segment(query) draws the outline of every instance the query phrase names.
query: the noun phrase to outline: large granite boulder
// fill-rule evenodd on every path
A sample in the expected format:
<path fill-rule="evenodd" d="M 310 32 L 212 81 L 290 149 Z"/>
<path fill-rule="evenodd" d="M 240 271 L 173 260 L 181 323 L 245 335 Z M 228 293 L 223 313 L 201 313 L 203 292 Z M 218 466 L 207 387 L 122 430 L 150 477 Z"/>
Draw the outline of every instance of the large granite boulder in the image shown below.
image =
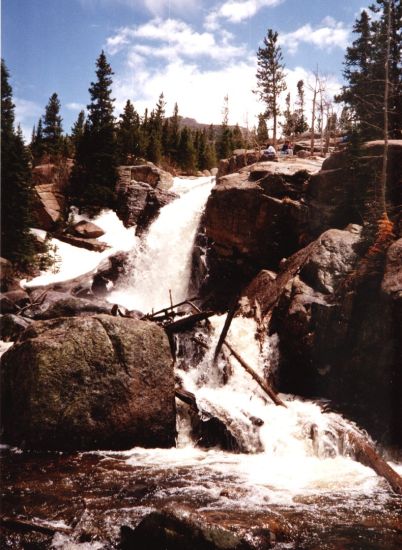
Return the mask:
<path fill-rule="evenodd" d="M 148 447 L 170 447 L 175 443 L 175 414 L 173 366 L 168 339 L 164 331 L 154 323 L 101 315 L 82 318 L 61 318 L 33 323 L 22 335 L 17 343 L 3 355 L 1 367 L 2 419 L 5 442 L 29 449 L 81 450 L 88 449 L 127 449 L 137 445 Z"/>
<path fill-rule="evenodd" d="M 276 163 L 260 162 L 244 168 L 238 172 L 221 177 L 212 191 L 207 203 L 204 219 L 206 235 L 210 244 L 207 254 L 208 272 L 209 277 L 202 292 L 206 294 L 213 293 L 227 303 L 227 294 L 243 286 L 263 268 L 276 269 L 281 259 L 289 256 L 299 249 L 305 235 L 308 215 L 307 208 L 303 198 L 305 186 L 311 174 L 319 170 L 321 163 L 317 161 L 298 160 L 293 158 Z"/>
<path fill-rule="evenodd" d="M 126 227 L 137 226 L 137 234 L 143 232 L 155 218 L 161 208 L 176 198 L 178 196 L 169 190 L 173 183 L 173 177 L 169 173 L 162 170 L 151 163 L 135 166 L 121 166 L 119 169 L 119 180 L 117 186 L 117 214 Z"/>
<path fill-rule="evenodd" d="M 124 525 L 121 529 L 121 538 L 120 549 L 125 550 L 130 550 L 134 548 L 152 550 L 250 550 L 257 547 L 240 535 L 216 523 L 207 522 L 196 515 L 181 511 L 166 510 L 153 512 L 145 516 L 135 528 Z M 274 535 L 266 528 L 264 540 L 259 540 L 260 543 L 265 543 L 263 547 L 267 548 L 271 546 L 271 539 L 275 539 Z"/>
<path fill-rule="evenodd" d="M 72 230 L 71 228 L 72 233 L 79 237 L 83 238 L 90 239 L 94 238 L 95 239 L 104 235 L 105 234 L 104 230 L 92 222 L 84 220 L 82 220 L 77 223 L 73 225 Z"/>
<path fill-rule="evenodd" d="M 277 383 L 280 391 L 292 393 L 311 398 L 328 398 L 337 409 L 354 419 L 375 438 L 385 443 L 402 444 L 402 426 L 400 412 L 400 404 L 402 397 L 401 371 L 402 357 L 402 287 L 400 280 L 402 243 L 398 241 L 389 248 L 384 277 L 378 272 L 360 277 L 358 268 L 363 249 L 360 240 L 360 228 L 352 224 L 345 230 L 330 229 L 284 262 L 278 275 L 274 278 L 263 272 L 250 284 L 246 292 L 248 300 L 246 313 L 257 311 L 269 321 L 269 331 L 279 335 L 280 358 Z"/>
<path fill-rule="evenodd" d="M 343 228 L 349 223 L 361 223 L 362 217 L 367 207 L 367 203 L 374 200 L 376 182 L 381 172 L 384 145 L 383 141 L 374 141 L 363 144 L 362 155 L 357 159 L 352 157 L 351 153 L 346 150 L 336 152 L 324 161 L 321 171 L 311 177 L 306 192 L 306 199 L 309 209 L 309 231 L 314 238 L 329 228 Z M 402 202 L 402 187 L 400 183 L 400 174 L 402 163 L 402 140 L 390 140 L 388 153 L 387 198 L 389 204 L 397 208 Z"/>
<path fill-rule="evenodd" d="M 33 214 L 35 219 L 35 226 L 48 231 L 52 231 L 63 217 L 66 200 L 66 191 L 73 162 L 70 158 L 58 165 L 49 163 L 39 165 L 33 168 L 32 173 L 32 177 L 34 185 L 34 192 L 36 197 Z"/>

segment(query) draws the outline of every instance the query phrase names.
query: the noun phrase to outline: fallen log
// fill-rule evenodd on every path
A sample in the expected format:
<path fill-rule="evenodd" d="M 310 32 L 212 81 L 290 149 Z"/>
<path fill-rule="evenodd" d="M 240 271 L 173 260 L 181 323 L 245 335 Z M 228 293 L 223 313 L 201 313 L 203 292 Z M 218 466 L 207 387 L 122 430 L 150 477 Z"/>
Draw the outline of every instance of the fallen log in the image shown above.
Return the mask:
<path fill-rule="evenodd" d="M 195 395 L 192 393 L 188 391 L 181 388 L 176 388 L 175 391 L 175 396 L 182 401 L 187 404 L 191 406 L 194 410 L 198 412 L 198 407 L 196 401 Z"/>
<path fill-rule="evenodd" d="M 354 450 L 356 460 L 366 466 L 371 468 L 380 476 L 386 479 L 394 492 L 398 494 L 402 495 L 402 477 L 394 470 L 390 467 L 373 446 L 358 433 L 351 430 L 347 432 L 347 437 Z"/>
<path fill-rule="evenodd" d="M 146 318 L 151 320 L 152 319 L 156 316 L 160 315 L 161 314 L 167 315 L 168 313 L 172 313 L 174 309 L 182 305 L 188 304 L 192 301 L 199 299 L 197 296 L 196 297 L 192 297 L 176 304 L 167 307 L 159 310 L 150 314 L 145 315 Z"/>
<path fill-rule="evenodd" d="M 234 299 L 228 311 L 226 319 L 215 350 L 214 355 L 214 363 L 216 362 L 219 354 L 228 332 L 233 318 L 237 310 L 240 294 L 234 298 Z"/>
<path fill-rule="evenodd" d="M 251 366 L 247 364 L 245 360 L 237 353 L 229 343 L 225 339 L 224 343 L 230 352 L 259 385 L 263 390 L 271 399 L 276 405 L 281 406 L 287 407 L 286 405 L 278 396 L 264 379 L 257 374 Z"/>
<path fill-rule="evenodd" d="M 201 312 L 193 314 L 175 321 L 173 321 L 165 326 L 165 330 L 171 333 L 177 332 L 191 328 L 199 321 L 204 320 L 214 315 L 216 313 L 212 311 L 204 311 L 206 312 Z"/>
<path fill-rule="evenodd" d="M 65 533 L 70 533 L 73 529 L 70 527 L 55 527 L 42 524 L 34 523 L 30 521 L 13 518 L 5 517 L 0 517 L 0 525 L 11 530 L 19 532 L 29 532 L 33 531 L 41 533 L 47 535 L 54 535 L 58 532 Z"/>

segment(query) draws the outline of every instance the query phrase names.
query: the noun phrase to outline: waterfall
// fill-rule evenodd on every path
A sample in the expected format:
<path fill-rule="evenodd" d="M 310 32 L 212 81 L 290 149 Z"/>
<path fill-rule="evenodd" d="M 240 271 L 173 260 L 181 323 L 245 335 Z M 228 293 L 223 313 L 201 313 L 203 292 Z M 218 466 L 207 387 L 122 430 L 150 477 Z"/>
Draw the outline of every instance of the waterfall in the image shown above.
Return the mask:
<path fill-rule="evenodd" d="M 147 313 L 168 306 L 170 302 L 169 291 L 171 292 L 173 302 L 178 303 L 186 298 L 191 270 L 191 258 L 193 245 L 199 223 L 206 201 L 215 182 L 215 178 L 205 177 L 191 180 L 175 178 L 172 190 L 180 195 L 178 199 L 164 207 L 149 229 L 140 245 L 132 252 L 131 263 L 132 269 L 129 275 L 109 297 L 109 301 L 120 304 L 130 309 L 135 309 Z"/>

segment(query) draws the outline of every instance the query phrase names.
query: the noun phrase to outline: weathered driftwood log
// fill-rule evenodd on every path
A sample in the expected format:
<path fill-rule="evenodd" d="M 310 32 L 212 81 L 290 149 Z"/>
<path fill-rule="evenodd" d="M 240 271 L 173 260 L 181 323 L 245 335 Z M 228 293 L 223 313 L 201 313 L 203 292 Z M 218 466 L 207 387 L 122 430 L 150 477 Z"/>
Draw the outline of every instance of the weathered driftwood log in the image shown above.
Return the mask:
<path fill-rule="evenodd" d="M 259 385 L 263 390 L 272 400 L 275 404 L 286 407 L 286 405 L 278 396 L 272 389 L 266 381 L 256 373 L 252 367 L 239 355 L 229 343 L 225 339 L 224 343 L 231 353 L 243 367 L 253 378 Z"/>
<path fill-rule="evenodd" d="M 240 295 L 237 295 L 234 299 L 228 311 L 226 319 L 215 350 L 214 355 L 214 362 L 216 362 L 219 354 L 224 342 L 230 327 L 233 318 L 237 310 Z"/>
<path fill-rule="evenodd" d="M 165 330 L 171 333 L 178 332 L 192 328 L 198 321 L 204 320 L 214 315 L 216 313 L 212 311 L 207 311 L 203 312 L 196 313 L 180 319 L 176 321 L 173 321 L 169 324 L 165 326 Z"/>
<path fill-rule="evenodd" d="M 54 535 L 58 532 L 69 533 L 73 530 L 69 527 L 53 527 L 25 520 L 18 519 L 6 517 L 0 517 L 0 525 L 11 530 L 19 532 L 29 532 L 33 531 L 45 534 L 46 535 Z"/>
<path fill-rule="evenodd" d="M 379 454 L 375 448 L 358 433 L 351 430 L 346 434 L 351 445 L 353 446 L 356 460 L 362 463 L 362 464 L 371 468 L 380 476 L 386 479 L 395 493 L 402 495 L 402 477 L 390 467 L 387 463 Z"/>
<path fill-rule="evenodd" d="M 176 388 L 175 391 L 175 396 L 179 399 L 185 403 L 189 405 L 196 411 L 198 411 L 198 407 L 196 401 L 195 395 L 192 393 L 188 391 L 181 388 Z"/>

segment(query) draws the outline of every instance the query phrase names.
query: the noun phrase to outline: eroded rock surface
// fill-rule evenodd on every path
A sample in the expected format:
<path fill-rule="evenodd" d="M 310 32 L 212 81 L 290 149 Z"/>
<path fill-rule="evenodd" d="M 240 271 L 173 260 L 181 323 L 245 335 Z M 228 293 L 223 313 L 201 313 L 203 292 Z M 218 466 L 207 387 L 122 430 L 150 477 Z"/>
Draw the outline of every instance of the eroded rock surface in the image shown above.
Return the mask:
<path fill-rule="evenodd" d="M 19 341 L 3 355 L 1 364 L 2 420 L 5 442 L 31 449 L 75 450 L 84 449 L 126 449 L 137 445 L 147 447 L 168 447 L 175 444 L 175 413 L 173 368 L 168 340 L 165 331 L 153 323 L 103 315 L 81 318 L 61 318 L 33 323 L 22 335 Z"/>

